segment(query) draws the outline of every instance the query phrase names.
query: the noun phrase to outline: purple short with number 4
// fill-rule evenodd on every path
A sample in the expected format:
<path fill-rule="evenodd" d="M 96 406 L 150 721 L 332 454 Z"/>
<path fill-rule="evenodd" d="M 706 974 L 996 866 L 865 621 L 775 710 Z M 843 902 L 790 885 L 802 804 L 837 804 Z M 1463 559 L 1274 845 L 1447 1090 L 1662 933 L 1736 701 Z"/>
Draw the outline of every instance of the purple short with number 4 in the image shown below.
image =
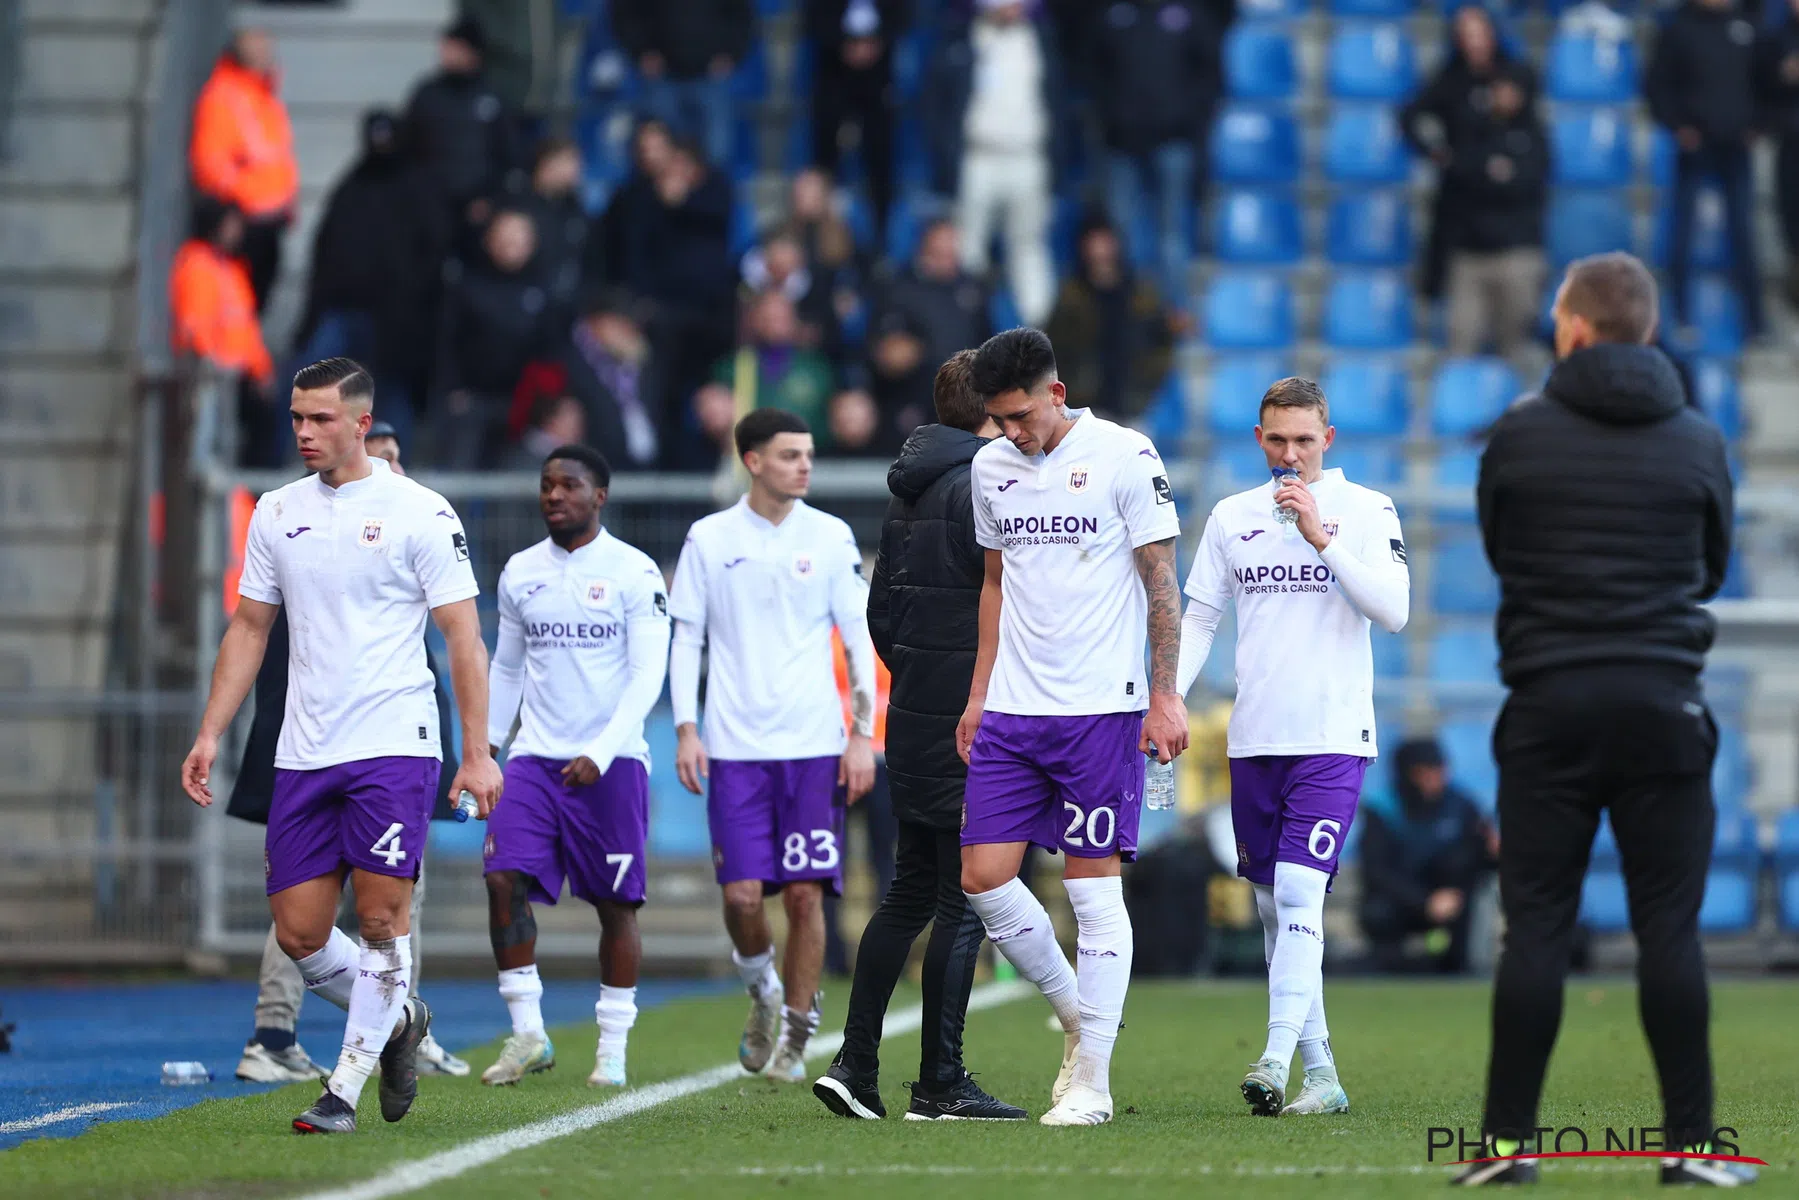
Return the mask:
<path fill-rule="evenodd" d="M 1230 758 L 1231 812 L 1237 848 L 1239 877 L 1271 887 L 1277 861 L 1312 867 L 1334 876 L 1342 847 L 1352 824 L 1369 759 L 1345 754 Z"/>
<path fill-rule="evenodd" d="M 308 770 L 276 769 L 265 846 L 266 891 L 271 895 L 346 866 L 380 875 L 417 879 L 442 765 L 437 758 L 385 756 Z"/>
<path fill-rule="evenodd" d="M 835 755 L 804 759 L 755 761 L 713 759 L 709 765 L 708 816 L 717 882 L 721 884 L 760 879 L 766 891 L 777 891 L 788 882 L 813 881 L 824 883 L 832 895 L 841 895 L 845 795 L 838 785 L 841 757 Z"/>
<path fill-rule="evenodd" d="M 531 878 L 530 897 L 536 903 L 556 904 L 566 877 L 572 894 L 588 903 L 613 902 L 641 905 L 645 896 L 648 787 L 646 767 L 637 759 L 619 758 L 592 784 L 571 787 L 563 782 L 564 761 L 522 755 L 509 758 L 504 766 L 504 795 L 489 818 L 483 853 L 485 872 L 517 871 Z"/>
<path fill-rule="evenodd" d="M 1136 711 L 1088 716 L 1025 716 L 986 712 L 971 748 L 961 840 L 963 846 L 1028 842 L 1076 857 L 1105 858 L 1118 853 L 1126 863 L 1135 860 L 1147 758 L 1139 748 L 1144 713 Z"/>

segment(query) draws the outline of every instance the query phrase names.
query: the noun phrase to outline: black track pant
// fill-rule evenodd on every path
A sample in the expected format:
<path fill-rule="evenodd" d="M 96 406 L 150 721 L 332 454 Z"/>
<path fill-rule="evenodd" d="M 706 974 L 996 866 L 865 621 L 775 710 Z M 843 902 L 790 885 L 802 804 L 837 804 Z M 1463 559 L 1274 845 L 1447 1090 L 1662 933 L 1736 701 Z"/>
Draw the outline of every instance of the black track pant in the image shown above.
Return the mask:
<path fill-rule="evenodd" d="M 1709 999 L 1697 925 L 1716 821 L 1709 775 L 1717 744 L 1717 730 L 1693 673 L 1673 666 L 1605 663 L 1534 677 L 1510 695 L 1494 732 L 1494 747 L 1499 766 L 1500 888 L 1507 933 L 1495 984 L 1485 1130 L 1526 1142 L 1537 1121 L 1542 1082 L 1561 1019 L 1565 981 L 1583 881 L 1601 810 L 1609 809 L 1627 887 L 1630 919 L 1638 946 L 1639 1009 L 1663 1094 L 1666 1145 L 1703 1142 L 1712 1132 L 1713 1080 L 1709 1051 Z"/>
<path fill-rule="evenodd" d="M 895 880 L 865 928 L 857 954 L 843 1045 L 845 1064 L 858 1071 L 876 1072 L 882 1024 L 891 995 L 904 969 L 913 944 L 926 925 L 935 921 L 923 963 L 923 1010 L 919 1080 L 937 1085 L 958 1078 L 962 1071 L 962 1035 L 978 955 L 985 936 L 984 925 L 962 891 L 960 831 L 939 829 L 902 819 L 898 825 Z"/>

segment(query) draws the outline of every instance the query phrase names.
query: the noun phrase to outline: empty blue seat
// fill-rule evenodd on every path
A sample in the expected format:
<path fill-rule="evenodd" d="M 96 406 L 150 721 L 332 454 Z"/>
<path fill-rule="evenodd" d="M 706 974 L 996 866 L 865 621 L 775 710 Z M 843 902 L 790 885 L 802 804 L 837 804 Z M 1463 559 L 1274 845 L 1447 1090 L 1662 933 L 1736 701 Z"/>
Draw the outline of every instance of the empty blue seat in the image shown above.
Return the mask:
<path fill-rule="evenodd" d="M 731 252 L 734 259 L 739 258 L 746 253 L 755 245 L 757 238 L 757 214 L 752 194 L 746 185 L 737 185 L 731 213 L 729 232 Z"/>
<path fill-rule="evenodd" d="M 1326 465 L 1342 469 L 1346 477 L 1352 481 L 1379 490 L 1385 490 L 1401 483 L 1404 477 L 1404 451 L 1402 442 L 1399 438 L 1359 437 L 1340 442 L 1330 450 Z M 1326 392 L 1332 396 L 1333 421 L 1336 416 L 1334 393 Z"/>
<path fill-rule="evenodd" d="M 1437 526 L 1431 547 L 1432 606 L 1440 614 L 1465 615 L 1484 615 L 1492 613 L 1498 606 L 1498 583 L 1487 562 L 1478 531 L 1473 525 L 1457 525 Z"/>
<path fill-rule="evenodd" d="M 1326 235 L 1326 256 L 1333 264 L 1357 266 L 1404 266 L 1411 262 L 1413 253 L 1410 199 L 1401 190 L 1393 189 L 1350 190 L 1332 200 L 1328 213 Z"/>
<path fill-rule="evenodd" d="M 1212 173 L 1217 182 L 1246 184 L 1289 183 L 1298 179 L 1301 157 L 1298 128 L 1291 114 L 1271 109 L 1240 104 L 1227 105 L 1217 122 L 1211 141 Z"/>
<path fill-rule="evenodd" d="M 1632 169 L 1631 146 L 1631 118 L 1628 110 L 1604 108 L 1565 111 L 1557 115 L 1551 126 L 1553 177 L 1556 183 L 1575 186 L 1608 187 L 1623 186 L 1631 181 Z"/>
<path fill-rule="evenodd" d="M 1342 433 L 1398 436 L 1405 433 L 1408 419 L 1407 376 L 1404 362 L 1387 356 L 1338 356 L 1331 361 L 1323 373 L 1320 385 L 1329 402 L 1331 422 Z"/>
<path fill-rule="evenodd" d="M 1303 251 L 1300 209 L 1292 196 L 1273 191 L 1237 189 L 1221 191 L 1213 205 L 1212 242 L 1215 256 L 1224 262 L 1246 264 L 1290 264 L 1298 261 Z"/>
<path fill-rule="evenodd" d="M 1262 395 L 1270 384 L 1291 374 L 1288 363 L 1279 354 L 1250 354 L 1225 357 L 1214 361 L 1210 369 L 1207 426 L 1215 434 L 1226 437 L 1248 437 L 1259 421 L 1259 408 Z"/>
<path fill-rule="evenodd" d="M 1488 357 L 1448 359 L 1440 365 L 1433 380 L 1431 392 L 1432 427 L 1437 434 L 1445 436 L 1465 436 L 1485 429 L 1517 398 L 1522 389 L 1514 371 L 1504 360 Z"/>
<path fill-rule="evenodd" d="M 1482 715 L 1460 718 L 1444 722 L 1437 731 L 1437 737 L 1444 750 L 1449 776 L 1468 791 L 1481 807 L 1490 813 L 1495 807 L 1497 795 L 1497 768 L 1493 759 L 1491 747 L 1492 715 Z"/>
<path fill-rule="evenodd" d="M 1220 495 L 1248 489 L 1268 480 L 1270 476 L 1264 453 L 1247 432 L 1216 442 L 1210 451 L 1203 476 L 1207 488 Z"/>
<path fill-rule="evenodd" d="M 1754 767 L 1744 733 L 1737 723 L 1720 719 L 1719 742 L 1712 772 L 1712 783 L 1715 801 L 1720 813 L 1740 814 L 1745 806 L 1753 784 Z"/>
<path fill-rule="evenodd" d="M 1627 104 L 1635 100 L 1638 88 L 1635 50 L 1633 43 L 1583 34 L 1559 33 L 1552 37 L 1547 50 L 1546 91 L 1550 99 L 1562 102 Z"/>
<path fill-rule="evenodd" d="M 1671 133 L 1665 128 L 1658 126 L 1651 131 L 1648 168 L 1649 182 L 1656 188 L 1666 188 L 1672 186 L 1678 153 L 1677 146 Z"/>
<path fill-rule="evenodd" d="M 1339 27 L 1328 46 L 1326 70 L 1328 90 L 1333 97 L 1350 100 L 1397 101 L 1409 95 L 1417 85 L 1412 41 L 1399 23 L 1383 22 L 1349 23 Z"/>
<path fill-rule="evenodd" d="M 1280 23 L 1265 21 L 1241 21 L 1232 27 L 1225 40 L 1223 53 L 1228 92 L 1232 98 L 1248 100 L 1277 100 L 1290 98 L 1296 90 L 1297 74 L 1293 41 L 1287 30 Z"/>
<path fill-rule="evenodd" d="M 1344 17 L 1402 17 L 1410 15 L 1416 7 L 1416 0 L 1330 0 L 1329 7 L 1333 14 Z"/>
<path fill-rule="evenodd" d="M 1745 334 L 1744 321 L 1738 297 L 1729 280 L 1722 276 L 1702 275 L 1690 280 L 1687 299 L 1688 321 L 1698 329 L 1697 352 L 1703 356 L 1733 358 L 1742 351 Z"/>
<path fill-rule="evenodd" d="M 1309 0 L 1240 0 L 1239 7 L 1241 18 L 1245 20 L 1255 19 L 1260 20 L 1280 19 L 1301 16 L 1310 8 Z"/>
<path fill-rule="evenodd" d="M 1551 197 L 1546 218 L 1546 242 L 1550 263 L 1558 268 L 1578 258 L 1616 250 L 1632 251 L 1635 246 L 1629 193 L 1625 190 L 1575 189 L 1557 189 Z"/>
<path fill-rule="evenodd" d="M 1728 362 L 1710 358 L 1694 360 L 1690 365 L 1698 406 L 1715 420 L 1728 438 L 1735 439 L 1743 433 L 1737 377 L 1733 366 Z"/>
<path fill-rule="evenodd" d="M 1284 348 L 1292 343 L 1294 336 L 1294 297 L 1286 281 L 1277 274 L 1243 270 L 1221 272 L 1211 283 L 1204 301 L 1204 324 L 1206 341 L 1214 348 L 1252 350 Z"/>
<path fill-rule="evenodd" d="M 1405 636 L 1389 634 L 1377 628 L 1372 633 L 1371 646 L 1374 669 L 1377 679 L 1400 679 L 1408 676 L 1408 646 Z"/>
<path fill-rule="evenodd" d="M 1708 183 L 1700 188 L 1694 202 L 1689 248 L 1689 267 L 1705 270 L 1727 270 L 1734 261 L 1722 190 L 1716 184 Z M 1664 192 L 1657 207 L 1653 253 L 1655 265 L 1665 267 L 1671 264 L 1674 211 L 1671 191 Z"/>
<path fill-rule="evenodd" d="M 1009 289 L 1003 286 L 994 289 L 989 298 L 988 316 L 991 327 L 998 332 L 1019 327 L 1023 324 L 1014 299 Z"/>
<path fill-rule="evenodd" d="M 1773 860 L 1777 891 L 1777 906 L 1781 927 L 1788 932 L 1799 932 L 1799 809 L 1788 809 L 1777 822 Z"/>
<path fill-rule="evenodd" d="M 1483 627 L 1441 629 L 1432 637 L 1430 645 L 1430 679 L 1440 684 L 1497 684 L 1499 680 L 1497 665 L 1497 648 L 1491 628 Z"/>
<path fill-rule="evenodd" d="M 1324 133 L 1323 164 L 1326 177 L 1341 182 L 1372 184 L 1398 184 L 1408 181 L 1411 166 L 1406 146 L 1401 136 L 1392 105 L 1345 104 L 1334 107 Z"/>
<path fill-rule="evenodd" d="M 1325 341 L 1332 346 L 1347 349 L 1378 350 L 1401 349 L 1412 340 L 1411 293 L 1404 275 L 1397 271 L 1342 271 L 1331 282 L 1326 295 L 1322 333 Z"/>
<path fill-rule="evenodd" d="M 1479 450 L 1467 447 L 1458 447 L 1439 454 L 1435 464 L 1435 481 L 1439 486 L 1471 489 L 1477 485 L 1480 455 Z"/>
<path fill-rule="evenodd" d="M 738 65 L 730 80 L 730 87 L 733 97 L 740 103 L 761 102 L 768 94 L 770 82 L 770 69 L 766 42 L 761 38 L 753 38 L 743 60 Z"/>

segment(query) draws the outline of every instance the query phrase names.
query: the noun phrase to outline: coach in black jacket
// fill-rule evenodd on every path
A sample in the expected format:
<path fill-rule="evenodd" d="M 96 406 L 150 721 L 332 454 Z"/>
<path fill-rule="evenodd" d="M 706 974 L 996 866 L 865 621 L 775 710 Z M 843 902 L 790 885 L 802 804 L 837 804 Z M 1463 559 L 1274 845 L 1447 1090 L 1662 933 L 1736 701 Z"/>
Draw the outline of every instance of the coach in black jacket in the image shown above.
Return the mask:
<path fill-rule="evenodd" d="M 984 927 L 962 892 L 960 831 L 966 768 L 956 751 L 955 731 L 974 672 L 984 556 L 974 534 L 970 465 L 978 449 L 999 432 L 967 379 L 973 351 L 963 350 L 944 363 L 935 378 L 934 405 L 940 423 L 915 429 L 888 473 L 890 501 L 869 595 L 868 620 L 875 647 L 893 676 L 886 727 L 886 757 L 897 830 L 895 879 L 865 928 L 858 951 L 842 1051 L 813 1091 L 834 1113 L 871 1120 L 885 1115 L 877 1086 L 880 1030 L 888 1003 L 917 936 L 934 920 L 923 968 L 922 1054 L 909 1113 L 924 1118 L 1024 1119 L 1025 1111 L 994 1099 L 977 1086 L 962 1065 L 962 1030 Z"/>
<path fill-rule="evenodd" d="M 1729 556 L 1733 501 L 1722 432 L 1688 403 L 1673 365 L 1654 347 L 1657 287 L 1645 265 L 1626 254 L 1607 254 L 1572 264 L 1553 306 L 1558 362 L 1541 393 L 1518 404 L 1497 422 L 1481 462 L 1478 497 L 1483 539 L 1502 591 L 1497 624 L 1501 673 L 1511 691 L 1493 736 L 1499 767 L 1500 883 L 1507 933 L 1495 985 L 1485 1129 L 1503 1155 L 1530 1151 L 1544 1074 L 1559 1024 L 1565 975 L 1589 852 L 1602 810 L 1609 810 L 1626 878 L 1639 957 L 1640 1010 L 1663 1090 L 1665 1146 L 1689 1149 L 1709 1144 L 1713 1130 L 1707 987 L 1697 925 L 1713 838 L 1714 810 L 1709 779 L 1718 735 L 1697 679 L 1714 636 L 1714 619 L 1701 607 L 1723 584 Z M 1716 1182 L 1736 1165 L 1697 1158 L 1663 1168 L 1663 1182 Z M 1464 1182 L 1522 1182 L 1535 1165 L 1513 1161 L 1470 1166 Z"/>

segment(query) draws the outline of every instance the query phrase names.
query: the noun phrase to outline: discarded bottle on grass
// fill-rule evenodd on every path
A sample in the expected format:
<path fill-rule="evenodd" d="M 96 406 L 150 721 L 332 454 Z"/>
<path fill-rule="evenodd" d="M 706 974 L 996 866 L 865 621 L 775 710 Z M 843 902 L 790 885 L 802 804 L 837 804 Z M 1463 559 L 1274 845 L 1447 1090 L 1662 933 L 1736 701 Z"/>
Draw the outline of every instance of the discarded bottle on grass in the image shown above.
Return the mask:
<path fill-rule="evenodd" d="M 203 1063 L 195 1061 L 173 1061 L 162 1064 L 161 1072 L 163 1085 L 178 1086 L 206 1084 L 213 1081 L 213 1074 Z"/>
<path fill-rule="evenodd" d="M 470 791 L 463 790 L 459 794 L 453 810 L 454 819 L 459 823 L 464 823 L 478 814 L 478 800 Z"/>

